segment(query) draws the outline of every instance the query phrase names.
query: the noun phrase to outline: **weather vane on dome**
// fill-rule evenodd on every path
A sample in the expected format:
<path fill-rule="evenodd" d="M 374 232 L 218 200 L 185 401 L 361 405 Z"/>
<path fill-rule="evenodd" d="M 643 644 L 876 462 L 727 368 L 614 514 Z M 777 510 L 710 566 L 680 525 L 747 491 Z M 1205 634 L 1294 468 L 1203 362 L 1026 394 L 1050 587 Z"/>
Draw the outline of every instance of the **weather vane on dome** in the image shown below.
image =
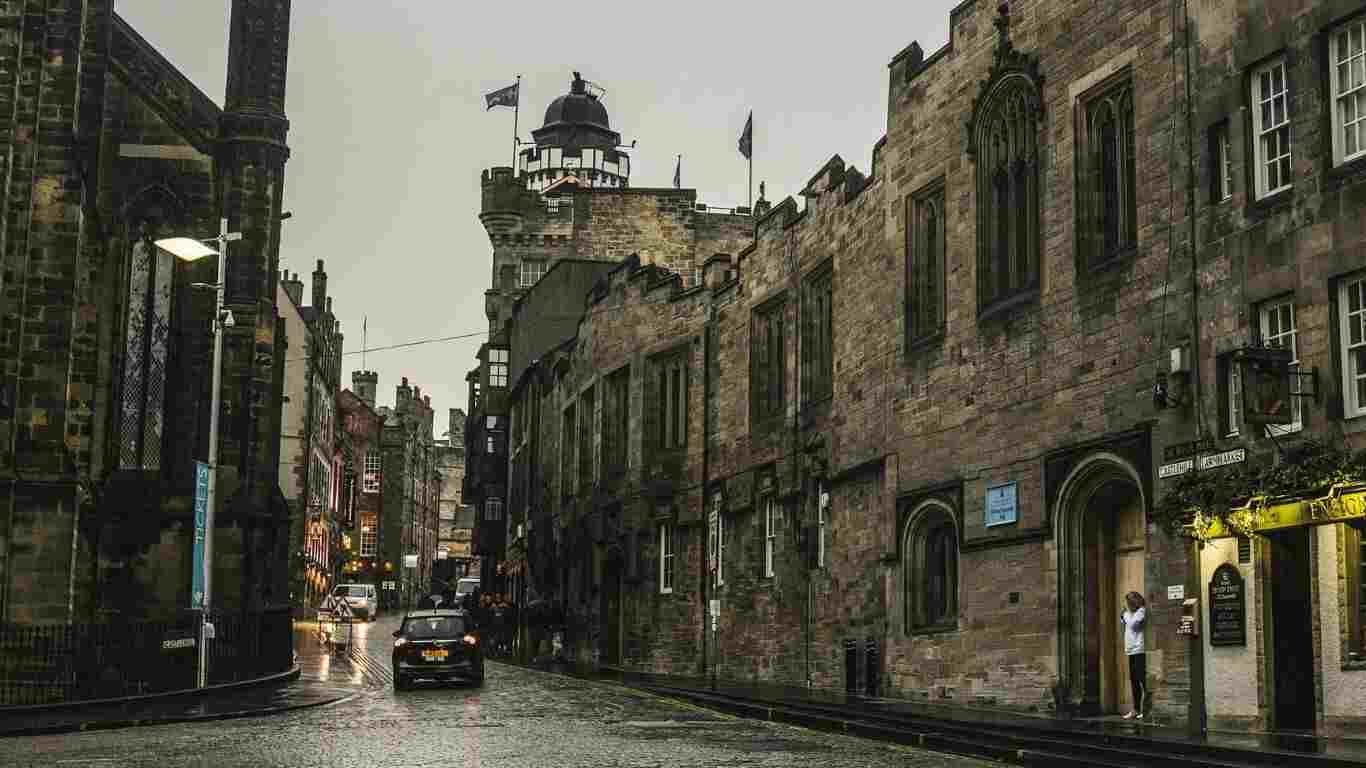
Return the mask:
<path fill-rule="evenodd" d="M 583 83 L 586 88 L 589 95 L 597 100 L 608 91 L 597 83 L 584 79 L 578 71 L 574 71 L 575 80 Z"/>

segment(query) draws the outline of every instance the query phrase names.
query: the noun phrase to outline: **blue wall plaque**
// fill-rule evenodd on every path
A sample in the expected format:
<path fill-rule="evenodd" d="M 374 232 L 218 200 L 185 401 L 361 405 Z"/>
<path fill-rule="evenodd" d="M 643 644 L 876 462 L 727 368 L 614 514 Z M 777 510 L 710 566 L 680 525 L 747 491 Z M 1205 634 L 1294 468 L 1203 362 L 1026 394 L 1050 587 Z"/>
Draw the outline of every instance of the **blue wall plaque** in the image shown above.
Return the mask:
<path fill-rule="evenodd" d="M 190 608 L 195 609 L 203 608 L 204 586 L 204 552 L 209 480 L 209 466 L 203 462 L 196 461 L 196 476 L 194 506 L 194 523 L 192 569 L 191 600 Z"/>
<path fill-rule="evenodd" d="M 1013 524 L 1018 521 L 1017 490 L 1016 483 L 1012 481 L 1004 484 L 988 487 L 986 495 L 985 520 L 985 526 L 990 527 L 1008 524 Z"/>

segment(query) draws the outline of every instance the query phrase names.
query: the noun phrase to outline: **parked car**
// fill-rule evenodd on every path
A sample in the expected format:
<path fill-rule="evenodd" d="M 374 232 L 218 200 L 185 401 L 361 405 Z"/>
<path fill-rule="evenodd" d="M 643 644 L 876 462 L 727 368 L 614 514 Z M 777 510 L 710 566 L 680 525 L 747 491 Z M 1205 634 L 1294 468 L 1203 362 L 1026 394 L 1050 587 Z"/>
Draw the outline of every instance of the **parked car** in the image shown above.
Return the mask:
<path fill-rule="evenodd" d="M 418 679 L 449 680 L 462 679 L 481 686 L 484 678 L 484 662 L 480 640 L 469 616 L 463 610 L 439 609 L 411 611 L 406 615 L 400 628 L 393 633 L 394 639 L 392 667 L 395 690 L 401 690 Z"/>
<path fill-rule="evenodd" d="M 373 621 L 377 617 L 378 609 L 378 594 L 376 588 L 373 584 L 338 584 L 333 591 L 333 597 L 346 601 L 354 618 Z"/>
<path fill-rule="evenodd" d="M 462 578 L 457 581 L 456 588 L 456 594 L 457 598 L 462 598 L 466 595 L 477 591 L 480 586 L 480 580 L 477 578 Z"/>

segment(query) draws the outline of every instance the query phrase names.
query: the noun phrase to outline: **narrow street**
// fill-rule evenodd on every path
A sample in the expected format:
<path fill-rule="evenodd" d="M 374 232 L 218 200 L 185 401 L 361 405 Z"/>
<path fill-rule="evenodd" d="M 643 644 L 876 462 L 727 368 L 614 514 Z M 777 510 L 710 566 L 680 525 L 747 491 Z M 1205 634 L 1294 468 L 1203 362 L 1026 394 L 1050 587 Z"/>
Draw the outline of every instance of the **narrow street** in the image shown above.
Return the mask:
<path fill-rule="evenodd" d="M 356 629 L 356 640 L 367 651 L 358 661 L 342 658 L 311 666 L 309 678 L 332 685 L 353 685 L 360 695 L 336 704 L 273 716 L 5 740 L 7 766 L 452 766 L 483 767 L 562 766 L 684 767 L 821 765 L 825 768 L 859 768 L 865 766 L 987 766 L 986 762 L 775 724 L 733 718 L 620 687 L 491 663 L 483 689 L 457 686 L 422 687 L 396 694 L 389 673 L 389 641 L 398 620 L 388 617 Z"/>

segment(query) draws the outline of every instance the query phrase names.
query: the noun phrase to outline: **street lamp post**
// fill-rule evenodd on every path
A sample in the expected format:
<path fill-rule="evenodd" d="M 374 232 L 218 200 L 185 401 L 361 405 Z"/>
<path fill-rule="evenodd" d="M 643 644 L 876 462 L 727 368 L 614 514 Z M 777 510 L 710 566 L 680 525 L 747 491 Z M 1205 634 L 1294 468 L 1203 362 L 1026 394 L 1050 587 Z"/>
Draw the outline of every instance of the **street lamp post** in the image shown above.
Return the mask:
<path fill-rule="evenodd" d="M 207 645 L 212 589 L 212 563 L 215 516 L 222 349 L 224 328 L 232 325 L 232 313 L 224 311 L 225 277 L 228 242 L 242 240 L 241 232 L 228 232 L 228 218 L 220 218 L 220 231 L 217 237 L 204 241 L 188 238 L 169 238 L 156 241 L 158 247 L 185 261 L 194 261 L 210 255 L 218 256 L 217 281 L 213 286 L 215 293 L 214 335 L 209 445 L 207 459 L 208 471 L 202 572 L 203 594 L 199 607 L 200 615 L 198 686 L 202 688 L 207 685 Z M 217 250 L 208 246 L 209 241 L 217 244 Z"/>

